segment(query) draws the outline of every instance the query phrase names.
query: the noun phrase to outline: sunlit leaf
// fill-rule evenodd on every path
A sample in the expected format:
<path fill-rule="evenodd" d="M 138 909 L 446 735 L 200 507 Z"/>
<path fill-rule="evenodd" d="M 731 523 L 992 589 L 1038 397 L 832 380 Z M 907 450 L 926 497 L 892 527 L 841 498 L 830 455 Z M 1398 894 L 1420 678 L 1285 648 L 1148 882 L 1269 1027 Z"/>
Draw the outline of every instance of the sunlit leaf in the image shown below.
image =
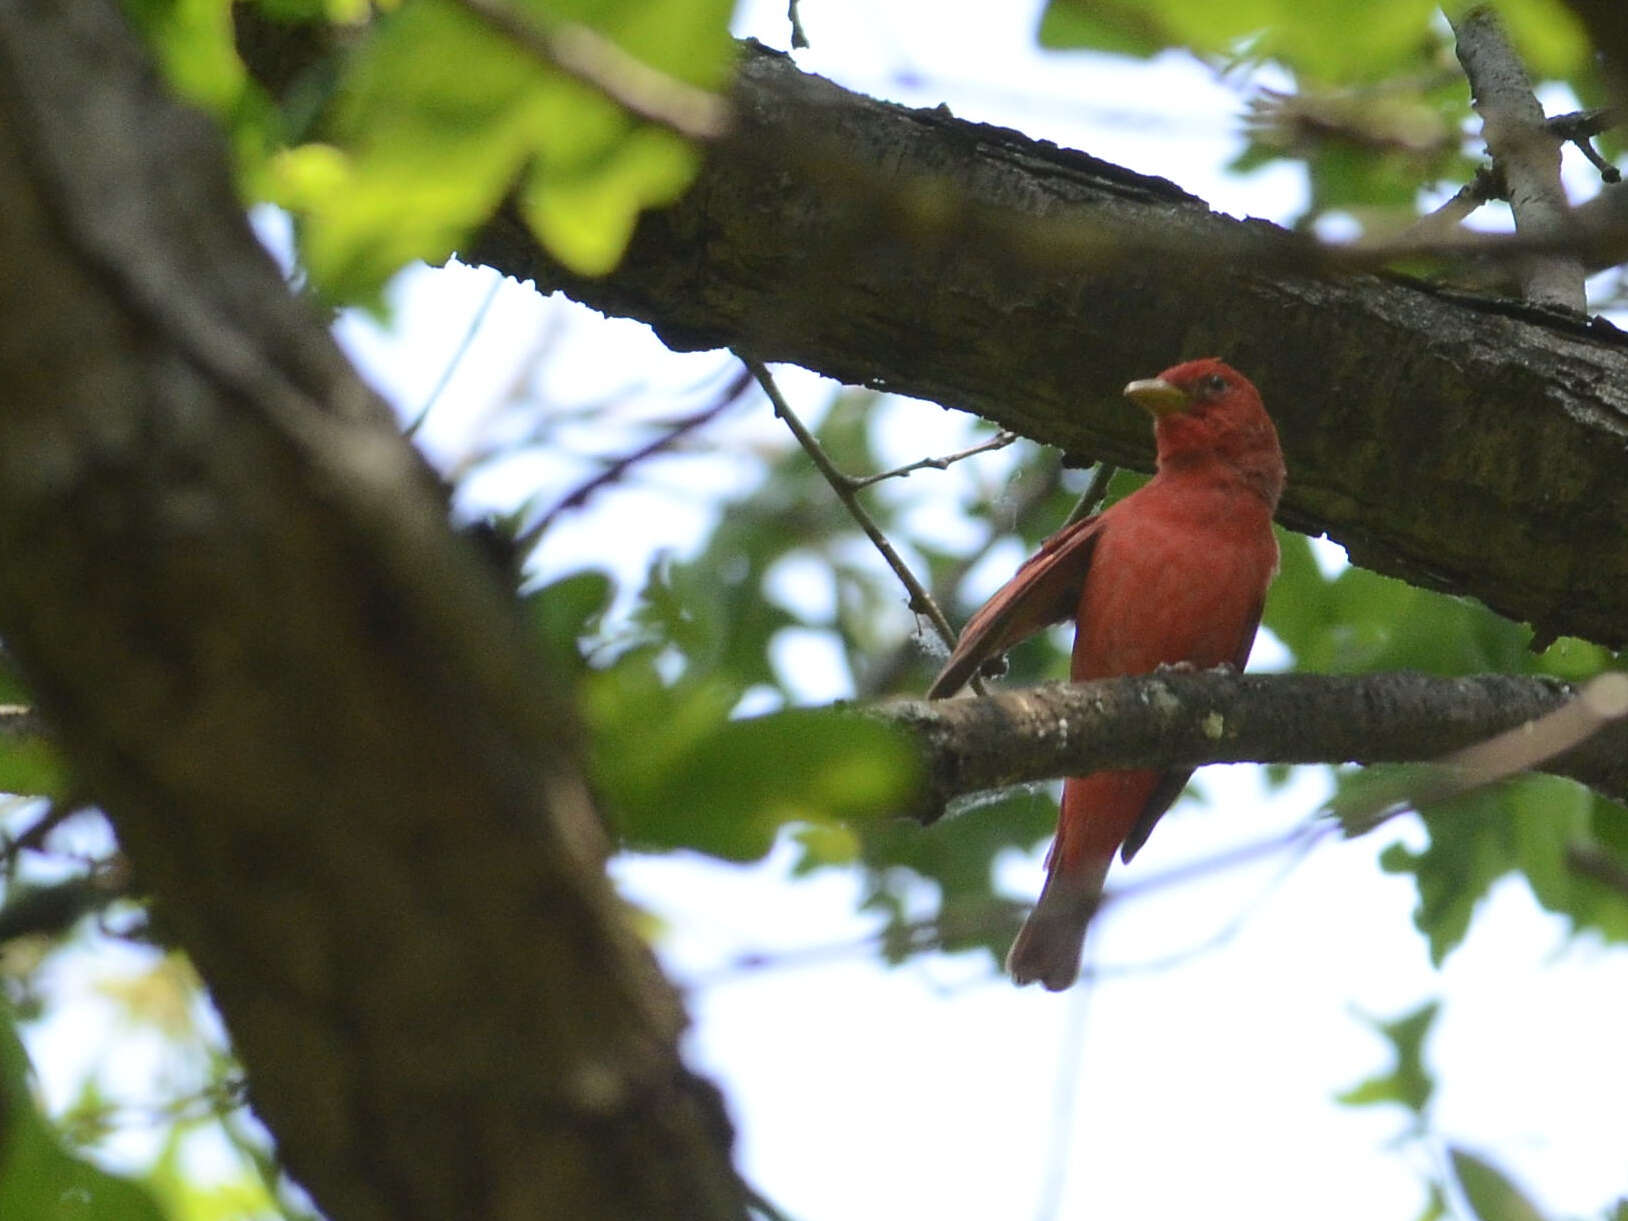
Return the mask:
<path fill-rule="evenodd" d="M 521 210 L 551 253 L 579 272 L 598 275 L 615 266 L 640 210 L 671 201 L 693 176 L 695 152 L 679 137 L 640 122 L 599 89 L 564 74 L 533 48 L 506 36 L 450 0 L 420 0 L 377 19 L 347 81 L 335 123 L 335 144 L 343 150 L 343 173 L 284 175 L 291 190 L 285 204 L 301 208 L 304 256 L 319 286 L 342 299 L 373 300 L 384 280 L 409 259 L 443 260 L 518 186 Z M 512 6 L 542 34 L 573 21 L 592 28 L 649 68 L 689 84 L 720 86 L 731 61 L 727 0 L 616 0 L 599 3 L 536 0 Z"/>

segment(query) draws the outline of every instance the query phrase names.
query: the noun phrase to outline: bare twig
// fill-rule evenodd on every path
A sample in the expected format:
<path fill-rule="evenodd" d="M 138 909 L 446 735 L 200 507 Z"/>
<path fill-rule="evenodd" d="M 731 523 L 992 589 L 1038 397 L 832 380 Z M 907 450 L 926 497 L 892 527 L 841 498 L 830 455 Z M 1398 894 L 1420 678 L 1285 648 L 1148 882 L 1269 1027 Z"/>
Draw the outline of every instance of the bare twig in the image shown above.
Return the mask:
<path fill-rule="evenodd" d="M 1545 126 L 1558 138 L 1565 141 L 1573 141 L 1591 138 L 1619 125 L 1622 120 L 1622 113 L 1615 107 L 1597 107 L 1549 117 L 1545 121 Z"/>
<path fill-rule="evenodd" d="M 1454 23 L 1457 54 L 1470 82 L 1475 108 L 1482 118 L 1485 143 L 1506 184 L 1517 231 L 1527 235 L 1552 236 L 1567 234 L 1572 222 L 1560 175 L 1560 139 L 1549 129 L 1525 71 L 1491 7 L 1476 7 Z M 1582 312 L 1586 309 L 1582 260 L 1575 255 L 1557 254 L 1531 258 L 1523 271 L 1524 295 L 1534 302 Z"/>
<path fill-rule="evenodd" d="M 897 687 L 900 677 L 920 656 L 920 648 L 912 640 L 905 642 L 884 660 L 866 673 L 859 694 L 863 696 L 892 692 Z M 936 580 L 939 590 L 955 590 L 971 569 L 987 555 L 990 548 L 1005 536 L 1007 528 L 992 528 L 979 546 L 967 554 L 956 559 Z M 1003 513 L 1013 524 L 1024 521 L 1033 510 L 1050 496 L 1055 480 L 1054 475 L 1031 480 L 1012 505 Z"/>
<path fill-rule="evenodd" d="M 731 125 L 730 109 L 724 98 L 659 71 L 623 50 L 618 44 L 584 24 L 562 23 L 544 28 L 501 0 L 457 0 L 467 11 L 526 52 L 600 92 L 637 117 L 699 142 L 712 141 L 728 133 Z"/>
<path fill-rule="evenodd" d="M 1367 244 L 1373 247 L 1388 247 L 1395 251 L 1406 252 L 1424 249 L 1437 242 L 1451 239 L 1459 232 L 1462 222 L 1489 200 L 1507 198 L 1507 189 L 1496 165 L 1483 165 L 1478 168 L 1473 178 L 1438 208 L 1415 221 L 1399 234 L 1367 243 L 1363 240 L 1353 243 L 1351 248 L 1358 248 Z"/>
<path fill-rule="evenodd" d="M 1414 771 L 1353 804 L 1342 805 L 1337 814 L 1348 834 L 1363 834 L 1400 813 L 1457 797 L 1525 772 L 1535 770 L 1592 738 L 1604 725 L 1628 715 L 1628 674 L 1610 671 L 1591 680 L 1575 697 L 1551 712 L 1435 760 L 1426 772 Z"/>
<path fill-rule="evenodd" d="M 404 428 L 404 435 L 410 438 L 414 437 L 425 421 L 467 353 L 486 318 L 504 281 L 502 273 L 494 273 L 491 284 L 474 314 L 463 336 L 413 420 Z"/>
<path fill-rule="evenodd" d="M 787 403 L 766 366 L 753 358 L 741 356 L 743 363 L 762 388 L 773 406 L 776 415 L 783 420 L 848 511 L 908 591 L 912 610 L 927 617 L 947 646 L 953 647 L 955 638 L 954 630 L 930 593 L 910 569 L 866 509 L 858 501 L 854 481 L 837 468 L 818 441 Z"/>
<path fill-rule="evenodd" d="M 1001 449 L 1010 445 L 1018 439 L 1018 434 L 1003 429 L 989 439 L 976 445 L 948 455 L 926 458 L 883 472 L 863 477 L 841 476 L 853 490 L 859 490 L 891 478 L 906 477 L 914 471 L 929 468 L 943 470 L 955 463 L 976 455 Z"/>
<path fill-rule="evenodd" d="M 0 871 L 8 870 L 23 851 L 39 851 L 50 834 L 70 816 L 78 811 L 79 807 L 64 802 L 50 804 L 30 826 L 15 838 L 7 839 L 0 837 Z"/>
<path fill-rule="evenodd" d="M 1152 959 L 1115 963 L 1088 963 L 1082 966 L 1081 979 L 1093 981 L 1164 972 L 1217 949 L 1229 942 L 1311 851 L 1333 835 L 1333 825 L 1322 819 L 1309 819 L 1284 832 L 1238 844 L 1196 860 L 1109 888 L 1103 894 L 1098 910 L 1117 906 L 1213 875 L 1284 854 L 1285 861 L 1261 890 L 1213 933 L 1189 945 Z M 749 973 L 766 970 L 803 969 L 881 951 L 899 955 L 932 952 L 977 936 L 1009 937 L 1016 932 L 1030 908 L 1021 902 L 992 895 L 987 901 L 944 909 L 929 917 L 886 926 L 877 933 L 849 940 L 800 947 L 776 953 L 750 952 L 687 979 L 693 987 L 717 986 Z"/>
<path fill-rule="evenodd" d="M 515 547 L 522 555 L 536 544 L 561 514 L 585 503 L 593 493 L 625 476 L 631 468 L 669 448 L 685 436 L 711 421 L 741 398 L 752 379 L 744 371 L 730 382 L 713 402 L 700 410 L 677 421 L 650 442 L 611 462 L 599 473 L 569 493 L 517 539 Z"/>
<path fill-rule="evenodd" d="M 1604 183 L 1614 183 L 1621 181 L 1621 173 L 1594 148 L 1592 137 L 1617 125 L 1620 120 L 1620 112 L 1614 107 L 1600 107 L 1552 117 L 1545 122 L 1548 129 L 1560 139 L 1574 144 L 1599 172 Z"/>
<path fill-rule="evenodd" d="M 1094 468 L 1091 480 L 1075 505 L 1058 529 L 1063 529 L 1089 516 L 1096 511 L 1106 496 L 1110 482 L 1119 469 L 1111 464 L 1099 462 Z"/>

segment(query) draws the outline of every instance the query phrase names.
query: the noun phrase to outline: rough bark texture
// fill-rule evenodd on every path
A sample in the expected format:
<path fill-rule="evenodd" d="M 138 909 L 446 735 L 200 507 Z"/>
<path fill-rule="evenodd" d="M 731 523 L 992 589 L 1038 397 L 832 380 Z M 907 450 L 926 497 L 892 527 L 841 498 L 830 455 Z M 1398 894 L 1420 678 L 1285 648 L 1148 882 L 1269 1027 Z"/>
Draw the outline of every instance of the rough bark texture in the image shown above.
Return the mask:
<path fill-rule="evenodd" d="M 1573 633 L 1615 645 L 1628 641 L 1628 551 L 1619 541 L 1628 512 L 1628 344 L 1614 328 L 1505 301 L 1469 297 L 1394 278 L 1306 274 L 1308 249 L 1275 226 L 1219 216 L 1174 186 L 1014 132 L 869 100 L 797 71 L 786 57 L 748 46 L 736 89 L 741 135 L 713 151 L 695 188 L 674 208 L 645 217 L 622 267 L 599 281 L 573 277 L 546 258 L 516 224 L 495 223 L 467 255 L 611 313 L 646 319 L 674 348 L 728 347 L 972 411 L 1078 455 L 1148 467 L 1151 452 L 1144 421 L 1119 400 L 1120 387 L 1186 356 L 1217 353 L 1251 374 L 1279 424 L 1291 476 L 1280 519 L 1310 533 L 1329 532 L 1363 565 L 1476 598 L 1547 633 Z"/>
<path fill-rule="evenodd" d="M 602 869 L 603 840 L 572 754 L 569 718 L 498 576 L 448 529 L 440 490 L 316 322 L 300 309 L 247 228 L 212 128 L 165 99 L 110 0 L 2 0 L 0 13 L 0 471 L 0 628 L 89 794 L 106 809 L 164 928 L 193 955 L 250 1072 L 253 1100 L 291 1169 L 335 1221 L 744 1216 L 720 1100 L 677 1059 L 683 1011 L 643 944 L 627 929 Z"/>
<path fill-rule="evenodd" d="M 1165 674 L 1078 684 L 1057 683 L 980 698 L 933 702 L 899 701 L 868 708 L 865 714 L 898 726 L 915 738 L 926 761 L 927 786 L 912 813 L 923 821 L 935 821 L 956 798 L 986 790 L 1115 767 L 1183 767 L 1222 762 L 1333 762 L 1388 763 L 1432 761 L 1553 712 L 1576 694 L 1566 683 L 1543 677 L 1484 675 L 1452 678 L 1405 672 L 1352 677 L 1309 675 L 1239 675 L 1214 671 L 1196 674 Z M 1541 770 L 1578 780 L 1617 802 L 1628 799 L 1628 727 L 1619 722 L 1541 764 Z"/>

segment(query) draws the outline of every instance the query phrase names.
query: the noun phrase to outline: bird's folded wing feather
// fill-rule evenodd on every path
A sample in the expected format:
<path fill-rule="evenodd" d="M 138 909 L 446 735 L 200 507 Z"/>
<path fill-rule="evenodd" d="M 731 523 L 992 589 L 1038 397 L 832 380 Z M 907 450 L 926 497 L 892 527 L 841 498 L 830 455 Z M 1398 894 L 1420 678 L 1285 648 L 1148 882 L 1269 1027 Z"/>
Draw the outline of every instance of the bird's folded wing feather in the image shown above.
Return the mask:
<path fill-rule="evenodd" d="M 929 699 L 943 698 L 961 689 L 983 662 L 1044 628 L 1074 614 L 1103 522 L 1101 514 L 1084 518 L 1046 539 L 1037 553 L 968 620 L 946 665 L 926 693 Z"/>
<path fill-rule="evenodd" d="M 1128 863 L 1148 838 L 1158 821 L 1180 795 L 1192 773 L 1192 769 L 1162 773 L 1158 784 L 1123 843 L 1120 852 L 1122 861 Z M 1231 659 L 1233 666 L 1241 672 L 1245 667 L 1260 623 L 1264 607 L 1264 598 L 1255 606 Z"/>

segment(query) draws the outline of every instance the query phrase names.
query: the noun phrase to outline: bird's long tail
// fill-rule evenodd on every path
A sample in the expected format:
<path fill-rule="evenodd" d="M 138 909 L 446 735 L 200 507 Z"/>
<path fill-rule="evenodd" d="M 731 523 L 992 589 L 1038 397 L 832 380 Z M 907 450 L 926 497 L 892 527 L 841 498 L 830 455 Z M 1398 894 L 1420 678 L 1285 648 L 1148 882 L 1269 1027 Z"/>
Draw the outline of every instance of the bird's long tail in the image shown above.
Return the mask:
<path fill-rule="evenodd" d="M 1038 901 L 1010 948 L 1005 968 L 1018 986 L 1038 981 L 1049 991 L 1067 990 L 1077 979 L 1087 926 L 1098 905 L 1112 854 L 1087 869 L 1050 869 Z"/>
<path fill-rule="evenodd" d="M 1047 878 L 1037 903 L 1008 952 L 1006 968 L 1017 985 L 1037 982 L 1053 992 L 1069 988 L 1076 980 L 1087 927 L 1100 902 L 1103 885 L 1114 855 L 1137 820 L 1159 782 L 1159 774 L 1151 771 L 1108 771 L 1065 781 L 1057 834 L 1047 861 Z"/>

